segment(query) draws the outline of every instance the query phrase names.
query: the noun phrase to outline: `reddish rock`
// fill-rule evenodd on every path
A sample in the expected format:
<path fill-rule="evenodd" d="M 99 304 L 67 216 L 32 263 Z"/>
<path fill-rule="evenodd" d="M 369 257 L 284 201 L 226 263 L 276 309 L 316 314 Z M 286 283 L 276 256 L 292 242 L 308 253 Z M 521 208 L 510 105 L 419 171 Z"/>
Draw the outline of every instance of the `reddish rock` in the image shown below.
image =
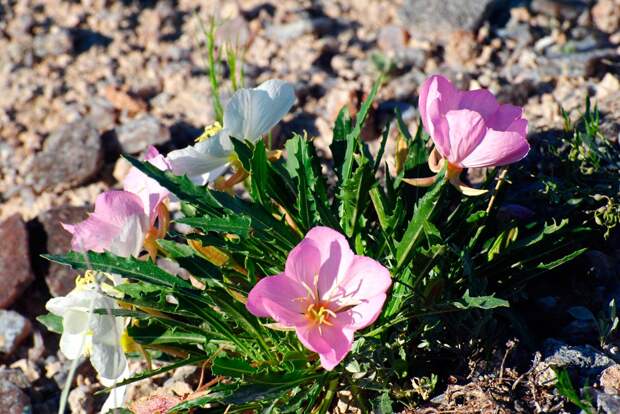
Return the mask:
<path fill-rule="evenodd" d="M 32 283 L 35 277 L 31 267 L 28 240 L 28 236 L 25 224 L 19 215 L 15 214 L 4 221 L 0 224 L 0 238 L 2 246 L 0 250 L 0 308 L 7 308 L 13 304 L 19 297 L 24 290 Z"/>
<path fill-rule="evenodd" d="M 39 220 L 42 224 L 47 235 L 47 251 L 51 254 L 63 254 L 71 250 L 71 234 L 62 228 L 61 223 L 74 224 L 87 218 L 88 208 L 84 207 L 64 206 L 49 210 L 39 215 Z M 52 296 L 65 296 L 75 285 L 75 279 L 77 272 L 69 267 L 54 263 L 50 263 L 49 272 L 45 278 L 48 287 Z"/>
<path fill-rule="evenodd" d="M 0 383 L 0 407 L 2 407 L 2 412 L 6 414 L 22 414 L 27 412 L 31 412 L 30 401 L 29 397 L 17 386 L 7 381 L 2 380 Z"/>

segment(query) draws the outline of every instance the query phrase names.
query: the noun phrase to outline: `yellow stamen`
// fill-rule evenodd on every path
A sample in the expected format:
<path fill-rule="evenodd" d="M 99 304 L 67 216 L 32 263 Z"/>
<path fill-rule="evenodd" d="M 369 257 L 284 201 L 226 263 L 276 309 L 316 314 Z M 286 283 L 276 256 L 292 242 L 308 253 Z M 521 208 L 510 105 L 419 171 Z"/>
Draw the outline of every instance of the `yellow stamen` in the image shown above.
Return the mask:
<path fill-rule="evenodd" d="M 86 270 L 83 276 L 78 276 L 75 281 L 76 287 L 77 288 L 84 288 L 88 285 L 93 284 L 96 282 L 96 278 L 97 272 L 92 270 Z"/>
<path fill-rule="evenodd" d="M 333 326 L 333 323 L 329 321 L 329 318 L 336 317 L 336 313 L 330 309 L 325 304 L 321 303 L 310 303 L 306 309 L 305 316 L 320 327 L 323 325 L 329 326 Z"/>
<path fill-rule="evenodd" d="M 215 135 L 222 130 L 222 125 L 218 122 L 216 120 L 216 122 L 206 127 L 205 126 L 204 132 L 194 141 L 198 142 L 201 142 Z"/>

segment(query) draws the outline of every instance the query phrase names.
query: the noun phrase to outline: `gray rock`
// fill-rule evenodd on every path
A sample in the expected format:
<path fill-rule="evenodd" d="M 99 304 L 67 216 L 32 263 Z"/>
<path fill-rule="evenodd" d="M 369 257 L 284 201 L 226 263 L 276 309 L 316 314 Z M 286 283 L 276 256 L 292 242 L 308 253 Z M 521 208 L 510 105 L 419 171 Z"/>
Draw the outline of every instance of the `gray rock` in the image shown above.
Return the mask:
<path fill-rule="evenodd" d="M 413 37 L 420 38 L 439 38 L 443 39 L 455 31 L 475 31 L 484 21 L 493 9 L 505 1 L 499 0 L 445 0 L 441 1 L 431 0 L 406 0 L 400 11 L 401 22 Z"/>
<path fill-rule="evenodd" d="M 306 34 L 314 33 L 319 34 L 323 34 L 327 33 L 334 28 L 336 23 L 333 19 L 322 17 L 317 18 L 305 18 L 289 23 L 281 25 L 275 25 L 268 27 L 265 31 L 265 35 L 271 40 L 282 43 L 292 40 Z"/>
<path fill-rule="evenodd" d="M 128 122 L 115 129 L 118 140 L 121 145 L 124 152 L 134 154 L 147 149 L 148 145 L 156 145 L 166 143 L 170 138 L 170 134 L 169 129 L 160 123 L 155 117 L 149 115 L 145 115 Z"/>
<path fill-rule="evenodd" d="M 71 249 L 71 234 L 62 228 L 61 223 L 72 224 L 85 220 L 90 209 L 85 207 L 64 206 L 49 210 L 39 215 L 38 219 L 42 224 L 45 230 L 47 237 L 47 251 L 52 254 L 61 254 L 65 253 Z M 75 277 L 79 273 L 69 267 L 54 263 L 50 263 L 49 271 L 45 278 L 48 287 L 52 296 L 64 296 L 75 287 Z"/>
<path fill-rule="evenodd" d="M 96 97 L 90 100 L 89 121 L 101 132 L 111 130 L 116 126 L 116 111 L 114 107 L 106 98 Z"/>
<path fill-rule="evenodd" d="M 613 360 L 590 345 L 571 346 L 561 341 L 553 339 L 547 339 L 544 344 L 544 348 L 546 357 L 544 362 L 552 367 L 572 369 L 577 370 L 581 378 L 585 378 L 598 375 L 606 368 L 615 364 Z"/>
<path fill-rule="evenodd" d="M 4 220 L 0 225 L 0 238 L 2 245 L 0 252 L 0 308 L 6 308 L 12 305 L 19 297 L 24 290 L 34 281 L 35 277 L 31 267 L 27 230 L 25 224 L 18 213 Z"/>
<path fill-rule="evenodd" d="M 598 408 L 599 412 L 606 414 L 616 414 L 620 413 L 620 397 L 615 395 L 611 395 L 603 393 L 597 393 L 596 401 Z"/>
<path fill-rule="evenodd" d="M 102 162 L 102 147 L 99 134 L 93 125 L 84 118 L 61 127 L 45 141 L 43 151 L 36 155 L 25 181 L 37 192 L 48 191 L 69 188 L 82 184 L 94 176 L 99 172 Z"/>
<path fill-rule="evenodd" d="M 69 31 L 65 29 L 61 29 L 57 27 L 53 27 L 51 32 L 48 34 L 36 35 L 33 40 L 33 46 L 35 55 L 42 58 L 50 56 L 57 56 L 71 53 L 73 46 L 73 42 Z"/>
<path fill-rule="evenodd" d="M 0 368 L 0 381 L 7 381 L 17 386 L 21 389 L 28 389 L 31 385 L 27 377 L 21 369 L 16 369 Z"/>
<path fill-rule="evenodd" d="M 12 354 L 23 340 L 27 338 L 31 331 L 31 325 L 30 321 L 14 311 L 10 311 L 0 309 L 0 353 Z"/>
<path fill-rule="evenodd" d="M 22 414 L 31 412 L 30 401 L 29 397 L 16 385 L 6 380 L 0 380 L 0 405 L 4 414 Z"/>
<path fill-rule="evenodd" d="M 534 12 L 547 15 L 561 19 L 573 20 L 580 16 L 584 11 L 588 10 L 590 1 L 586 0 L 532 0 L 530 7 Z"/>

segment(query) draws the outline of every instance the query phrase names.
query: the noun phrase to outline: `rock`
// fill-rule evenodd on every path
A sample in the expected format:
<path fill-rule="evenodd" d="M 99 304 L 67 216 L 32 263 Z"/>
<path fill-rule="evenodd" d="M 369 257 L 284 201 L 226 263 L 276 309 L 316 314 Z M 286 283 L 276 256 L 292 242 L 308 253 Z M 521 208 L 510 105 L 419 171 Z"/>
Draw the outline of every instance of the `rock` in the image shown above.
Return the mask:
<path fill-rule="evenodd" d="M 609 394 L 620 395 L 620 364 L 615 364 L 605 369 L 602 373 L 599 381 L 605 392 L 605 393 Z"/>
<path fill-rule="evenodd" d="M 598 408 L 599 412 L 605 414 L 616 414 L 620 413 L 620 397 L 603 393 L 597 393 L 597 397 L 596 401 Z"/>
<path fill-rule="evenodd" d="M 87 120 L 81 119 L 62 127 L 52 134 L 46 141 L 42 152 L 35 156 L 25 181 L 37 192 L 49 191 L 74 187 L 87 181 L 99 172 L 102 162 L 102 147 L 100 138 L 96 128 Z"/>
<path fill-rule="evenodd" d="M 90 414 L 94 413 L 95 409 L 94 407 L 93 390 L 92 386 L 84 385 L 80 385 L 72 390 L 69 395 L 68 400 L 70 409 L 72 414 Z"/>
<path fill-rule="evenodd" d="M 61 29 L 57 27 L 53 27 L 50 33 L 35 36 L 33 40 L 33 46 L 35 55 L 42 58 L 50 56 L 57 56 L 70 53 L 73 48 L 73 42 L 69 31 L 65 29 Z"/>
<path fill-rule="evenodd" d="M 563 342 L 553 339 L 547 339 L 544 344 L 545 353 L 546 357 L 544 362 L 552 367 L 572 369 L 579 371 L 579 377 L 585 379 L 590 376 L 595 376 L 602 372 L 605 368 L 615 365 L 615 362 L 610 358 L 590 345 L 570 346 Z"/>
<path fill-rule="evenodd" d="M 113 105 L 105 98 L 95 97 L 90 102 L 89 121 L 101 132 L 111 130 L 116 126 L 116 111 Z"/>
<path fill-rule="evenodd" d="M 452 32 L 460 30 L 472 32 L 478 29 L 483 22 L 500 1 L 494 0 L 445 0 L 441 1 L 431 0 L 406 0 L 400 11 L 400 20 L 414 38 L 429 38 L 446 39 Z"/>
<path fill-rule="evenodd" d="M 591 10 L 593 22 L 602 32 L 613 33 L 620 29 L 620 0 L 598 0 Z"/>
<path fill-rule="evenodd" d="M 124 152 L 134 154 L 147 149 L 149 145 L 156 145 L 166 143 L 170 138 L 170 134 L 169 129 L 160 123 L 155 117 L 149 115 L 145 115 L 130 121 L 116 128 L 116 132 L 118 140 L 121 145 Z"/>
<path fill-rule="evenodd" d="M 31 412 L 30 401 L 29 397 L 16 385 L 6 380 L 0 380 L 0 405 L 4 414 L 22 414 Z"/>
<path fill-rule="evenodd" d="M 27 377 L 22 370 L 18 369 L 14 369 L 0 368 L 0 382 L 7 381 L 17 386 L 21 389 L 26 389 L 31 386 L 30 382 Z"/>
<path fill-rule="evenodd" d="M 0 287 L 0 308 L 8 308 L 18 299 L 21 294 L 35 279 L 31 266 L 27 232 L 25 224 L 19 215 L 15 214 L 0 224 L 0 240 L 2 240 L 2 249 L 0 249 Z"/>
<path fill-rule="evenodd" d="M 11 354 L 15 351 L 22 341 L 27 338 L 31 331 L 32 327 L 30 321 L 14 311 L 0 309 L 0 353 Z"/>
<path fill-rule="evenodd" d="M 265 36 L 276 42 L 283 43 L 287 42 L 306 34 L 315 33 L 318 35 L 327 33 L 333 29 L 336 25 L 336 21 L 326 17 L 319 17 L 317 18 L 305 18 L 289 23 L 281 25 L 275 25 L 268 27 L 265 31 Z"/>
<path fill-rule="evenodd" d="M 47 237 L 47 251 L 52 254 L 63 254 L 71 250 L 71 234 L 62 228 L 61 223 L 74 224 L 86 219 L 90 209 L 85 207 L 64 206 L 49 210 L 39 215 L 38 219 L 42 224 L 45 230 Z M 49 267 L 49 271 L 45 278 L 46 283 L 52 296 L 63 296 L 73 289 L 78 272 L 68 267 L 55 263 L 50 263 Z"/>
<path fill-rule="evenodd" d="M 583 12 L 587 10 L 589 6 L 589 0 L 532 0 L 530 7 L 534 12 L 547 15 L 553 17 L 564 20 L 573 20 L 580 16 Z"/>

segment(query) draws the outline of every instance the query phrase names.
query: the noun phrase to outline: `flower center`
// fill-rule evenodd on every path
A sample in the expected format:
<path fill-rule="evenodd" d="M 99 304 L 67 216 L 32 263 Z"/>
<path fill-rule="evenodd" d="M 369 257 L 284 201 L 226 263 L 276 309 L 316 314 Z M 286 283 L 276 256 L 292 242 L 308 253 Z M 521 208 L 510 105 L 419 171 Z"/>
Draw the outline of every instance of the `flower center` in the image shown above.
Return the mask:
<path fill-rule="evenodd" d="M 326 304 L 320 302 L 318 303 L 310 303 L 306 309 L 305 316 L 315 324 L 322 325 L 333 326 L 333 323 L 328 320 L 332 317 L 336 317 L 336 313 L 328 308 Z"/>

